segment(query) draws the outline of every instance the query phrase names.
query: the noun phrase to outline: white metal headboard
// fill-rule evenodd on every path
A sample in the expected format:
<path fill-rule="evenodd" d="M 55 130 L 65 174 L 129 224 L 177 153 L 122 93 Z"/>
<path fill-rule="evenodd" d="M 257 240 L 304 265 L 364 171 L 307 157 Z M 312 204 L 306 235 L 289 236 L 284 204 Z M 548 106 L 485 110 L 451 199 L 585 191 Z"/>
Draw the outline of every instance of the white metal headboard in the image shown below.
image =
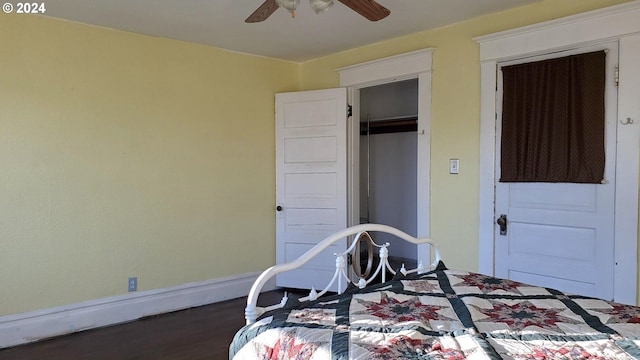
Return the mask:
<path fill-rule="evenodd" d="M 440 254 L 435 242 L 429 238 L 417 238 L 390 226 L 377 224 L 364 224 L 347 228 L 328 236 L 297 259 L 291 262 L 272 266 L 264 271 L 255 281 L 249 293 L 245 310 L 246 324 L 253 324 L 259 316 L 265 312 L 284 307 L 288 299 L 286 294 L 280 303 L 267 307 L 256 307 L 257 299 L 265 283 L 276 274 L 296 269 L 305 264 L 332 244 L 351 235 L 357 235 L 350 247 L 344 252 L 335 254 L 336 258 L 336 270 L 329 284 L 319 293 L 313 288 L 308 296 L 298 299 L 300 301 L 312 301 L 323 295 L 336 284 L 338 289 L 344 289 L 343 281 L 351 282 L 362 289 L 376 279 L 380 273 L 382 282 L 386 282 L 387 270 L 395 275 L 396 271 L 390 267 L 388 256 L 389 243 L 377 244 L 369 236 L 368 232 L 382 232 L 390 234 L 414 244 L 429 244 L 433 250 L 434 260 L 428 268 L 424 267 L 422 259 L 418 260 L 417 268 L 408 271 L 403 263 L 400 272 L 404 275 L 412 273 L 422 273 L 435 268 L 440 261 Z M 374 247 L 379 248 L 379 263 L 373 274 L 367 274 L 355 281 L 351 280 L 348 275 L 347 265 L 348 265 L 347 257 L 355 251 L 363 237 Z"/>

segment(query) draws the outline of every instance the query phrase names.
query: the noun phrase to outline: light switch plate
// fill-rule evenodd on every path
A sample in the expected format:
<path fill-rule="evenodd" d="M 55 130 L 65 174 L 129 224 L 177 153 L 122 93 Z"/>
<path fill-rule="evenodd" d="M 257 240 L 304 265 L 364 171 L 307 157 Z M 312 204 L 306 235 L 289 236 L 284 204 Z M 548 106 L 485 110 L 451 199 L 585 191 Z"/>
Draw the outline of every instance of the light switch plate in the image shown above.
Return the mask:
<path fill-rule="evenodd" d="M 459 159 L 452 159 L 454 158 L 450 159 L 449 169 L 449 173 L 452 174 L 458 174 L 459 172 Z"/>

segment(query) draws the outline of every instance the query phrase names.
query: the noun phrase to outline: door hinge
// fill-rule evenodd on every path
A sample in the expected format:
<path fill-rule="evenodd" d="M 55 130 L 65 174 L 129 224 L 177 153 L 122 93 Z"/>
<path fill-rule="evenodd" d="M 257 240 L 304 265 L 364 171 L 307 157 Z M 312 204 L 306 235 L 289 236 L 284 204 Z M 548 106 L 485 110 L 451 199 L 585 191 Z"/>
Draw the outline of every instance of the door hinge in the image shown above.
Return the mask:
<path fill-rule="evenodd" d="M 352 254 L 348 253 L 350 254 L 347 254 L 347 265 L 352 265 L 353 261 L 353 259 Z"/>
<path fill-rule="evenodd" d="M 347 108 L 347 117 L 351 117 L 352 115 L 352 105 L 348 105 Z"/>
<path fill-rule="evenodd" d="M 615 66 L 614 77 L 615 86 L 618 87 L 619 83 L 619 66 Z"/>

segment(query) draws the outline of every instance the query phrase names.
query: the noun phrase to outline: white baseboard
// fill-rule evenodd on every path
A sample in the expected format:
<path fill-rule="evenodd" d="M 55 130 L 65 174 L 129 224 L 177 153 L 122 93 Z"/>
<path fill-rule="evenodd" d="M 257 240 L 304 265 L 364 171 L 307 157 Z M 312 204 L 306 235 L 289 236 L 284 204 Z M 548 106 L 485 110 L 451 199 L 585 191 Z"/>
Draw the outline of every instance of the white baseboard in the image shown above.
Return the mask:
<path fill-rule="evenodd" d="M 250 273 L 192 283 L 166 288 L 138 292 L 24 313 L 0 317 L 0 348 L 18 345 L 79 331 L 132 321 L 144 317 L 213 303 L 245 296 L 249 293 L 250 288 L 260 273 Z M 275 282 L 270 282 L 262 290 L 269 291 L 275 289 Z M 244 312 L 237 315 L 244 318 Z"/>

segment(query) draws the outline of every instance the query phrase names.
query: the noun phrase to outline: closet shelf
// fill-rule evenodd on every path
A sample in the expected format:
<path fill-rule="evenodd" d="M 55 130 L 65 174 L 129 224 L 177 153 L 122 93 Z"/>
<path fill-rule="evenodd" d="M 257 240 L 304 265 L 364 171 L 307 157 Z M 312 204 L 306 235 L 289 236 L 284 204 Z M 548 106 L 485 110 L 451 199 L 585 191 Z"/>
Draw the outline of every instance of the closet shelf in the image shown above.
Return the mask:
<path fill-rule="evenodd" d="M 391 117 L 376 118 L 370 119 L 370 122 L 378 122 L 383 121 L 381 122 L 390 121 L 413 120 L 417 121 L 418 117 L 417 113 L 416 115 L 407 115 Z M 366 120 L 362 121 L 366 123 Z"/>
<path fill-rule="evenodd" d="M 360 135 L 373 134 L 378 134 L 402 132 L 408 132 L 417 131 L 417 125 L 418 115 L 411 115 L 409 116 L 405 116 L 382 118 L 370 120 L 368 125 L 366 121 L 360 123 Z"/>

